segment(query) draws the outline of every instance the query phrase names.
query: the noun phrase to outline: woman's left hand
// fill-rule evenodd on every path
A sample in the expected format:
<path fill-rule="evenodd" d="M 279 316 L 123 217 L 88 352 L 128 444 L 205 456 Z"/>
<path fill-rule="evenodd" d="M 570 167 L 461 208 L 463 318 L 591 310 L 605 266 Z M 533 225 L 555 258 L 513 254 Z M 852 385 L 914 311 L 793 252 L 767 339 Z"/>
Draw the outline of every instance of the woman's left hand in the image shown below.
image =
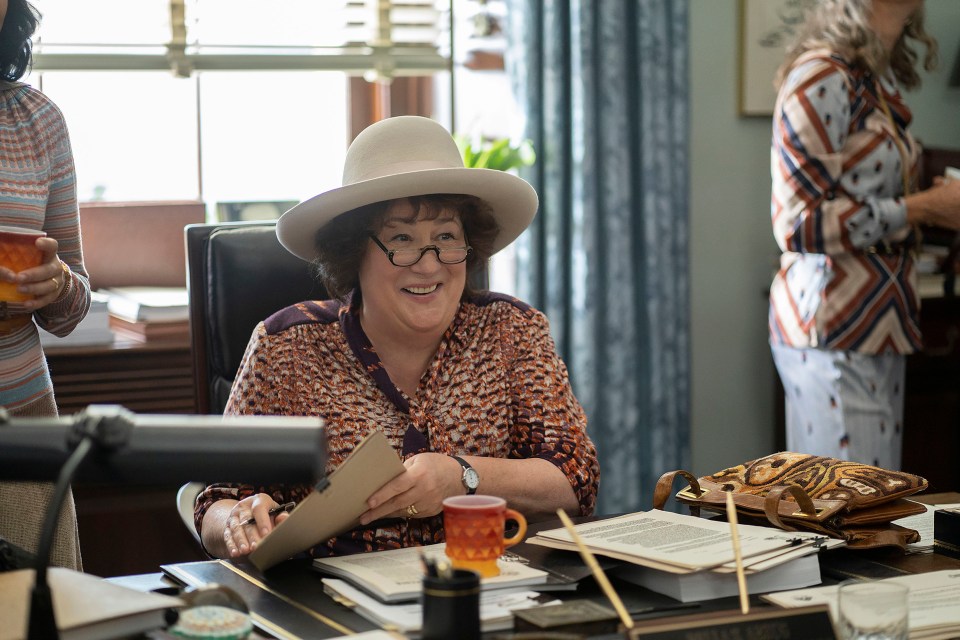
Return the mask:
<path fill-rule="evenodd" d="M 460 481 L 461 467 L 452 457 L 438 453 L 428 452 L 415 455 L 404 462 L 406 471 L 390 481 L 371 495 L 367 502 L 368 510 L 360 517 L 360 524 L 365 525 L 375 520 L 388 517 L 423 518 L 434 516 L 442 512 L 442 501 L 447 497 L 464 492 Z"/>
<path fill-rule="evenodd" d="M 16 275 L 15 281 L 20 292 L 35 295 L 34 299 L 18 303 L 24 311 L 31 312 L 46 306 L 56 301 L 66 286 L 66 276 L 57 253 L 58 249 L 58 243 L 56 239 L 48 237 L 36 239 L 36 245 L 43 255 L 41 265 L 23 270 Z"/>

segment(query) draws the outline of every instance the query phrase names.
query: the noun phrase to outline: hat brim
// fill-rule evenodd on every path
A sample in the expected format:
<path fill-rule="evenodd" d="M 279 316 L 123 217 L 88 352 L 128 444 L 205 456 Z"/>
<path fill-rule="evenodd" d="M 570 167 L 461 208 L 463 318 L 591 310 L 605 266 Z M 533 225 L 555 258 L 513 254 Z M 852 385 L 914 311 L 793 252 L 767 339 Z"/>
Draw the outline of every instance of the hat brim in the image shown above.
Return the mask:
<path fill-rule="evenodd" d="M 535 216 L 538 208 L 538 197 L 533 187 L 521 178 L 499 170 L 472 168 L 443 168 L 413 171 L 369 179 L 331 190 L 304 201 L 284 213 L 278 221 L 276 231 L 279 241 L 289 251 L 307 262 L 316 258 L 315 233 L 336 217 L 359 207 L 378 202 L 413 196 L 440 193 L 473 195 L 487 203 L 500 230 L 492 245 L 493 254 L 509 245 L 527 228 Z"/>

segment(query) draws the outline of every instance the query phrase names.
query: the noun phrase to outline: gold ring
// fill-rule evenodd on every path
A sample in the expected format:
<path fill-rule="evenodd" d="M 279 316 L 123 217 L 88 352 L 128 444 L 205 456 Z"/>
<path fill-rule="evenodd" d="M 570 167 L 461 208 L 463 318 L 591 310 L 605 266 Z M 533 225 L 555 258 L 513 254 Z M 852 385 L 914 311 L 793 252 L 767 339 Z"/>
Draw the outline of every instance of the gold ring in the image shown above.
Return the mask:
<path fill-rule="evenodd" d="M 52 277 L 51 280 L 53 283 L 55 287 L 55 291 L 59 291 L 60 290 L 60 286 L 57 281 L 56 277 Z"/>
<path fill-rule="evenodd" d="M 411 504 L 411 505 L 407 507 L 406 511 L 409 517 L 413 517 L 417 515 L 419 513 L 415 506 L 416 505 Z"/>

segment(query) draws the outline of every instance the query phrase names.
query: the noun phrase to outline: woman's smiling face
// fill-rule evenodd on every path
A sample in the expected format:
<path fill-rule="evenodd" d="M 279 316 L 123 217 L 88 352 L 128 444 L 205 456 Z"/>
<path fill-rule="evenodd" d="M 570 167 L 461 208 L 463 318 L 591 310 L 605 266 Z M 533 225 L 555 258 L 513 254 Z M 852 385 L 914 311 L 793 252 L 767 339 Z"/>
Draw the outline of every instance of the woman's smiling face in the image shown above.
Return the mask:
<path fill-rule="evenodd" d="M 360 267 L 359 277 L 364 317 L 382 329 L 388 329 L 398 335 L 411 332 L 439 338 L 454 319 L 466 283 L 466 263 L 446 264 L 440 262 L 435 251 L 427 251 L 416 264 L 406 267 L 395 266 L 373 240 L 370 239 Z M 407 199 L 394 201 L 388 208 L 376 236 L 388 250 L 417 250 L 430 245 L 441 247 L 462 247 L 467 244 L 459 212 L 447 209 L 440 212 L 436 217 L 419 215 Z"/>

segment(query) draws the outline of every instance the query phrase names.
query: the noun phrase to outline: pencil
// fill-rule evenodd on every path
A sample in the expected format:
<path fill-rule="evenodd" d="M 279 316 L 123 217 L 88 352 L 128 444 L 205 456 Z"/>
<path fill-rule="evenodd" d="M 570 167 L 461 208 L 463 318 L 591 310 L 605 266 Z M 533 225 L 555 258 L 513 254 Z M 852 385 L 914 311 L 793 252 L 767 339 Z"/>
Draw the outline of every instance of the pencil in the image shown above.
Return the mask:
<path fill-rule="evenodd" d="M 583 559 L 592 572 L 596 580 L 614 607 L 626 629 L 632 629 L 634 625 L 633 621 L 626 609 L 590 550 L 585 545 L 576 531 L 572 522 L 563 509 L 558 509 L 557 513 L 578 548 Z"/>
<path fill-rule="evenodd" d="M 269 510 L 268 514 L 272 517 L 282 512 L 288 512 L 296 506 L 296 502 L 288 502 L 277 506 Z M 255 524 L 256 520 L 255 517 L 252 517 L 242 523 L 244 525 Z"/>
<path fill-rule="evenodd" d="M 735 560 L 737 581 L 740 599 L 741 611 L 744 614 L 749 613 L 749 600 L 744 571 L 742 555 L 738 532 L 738 523 L 735 505 L 733 499 L 732 492 L 728 491 L 726 494 L 726 507 L 728 520 L 730 525 L 732 542 Z"/>

